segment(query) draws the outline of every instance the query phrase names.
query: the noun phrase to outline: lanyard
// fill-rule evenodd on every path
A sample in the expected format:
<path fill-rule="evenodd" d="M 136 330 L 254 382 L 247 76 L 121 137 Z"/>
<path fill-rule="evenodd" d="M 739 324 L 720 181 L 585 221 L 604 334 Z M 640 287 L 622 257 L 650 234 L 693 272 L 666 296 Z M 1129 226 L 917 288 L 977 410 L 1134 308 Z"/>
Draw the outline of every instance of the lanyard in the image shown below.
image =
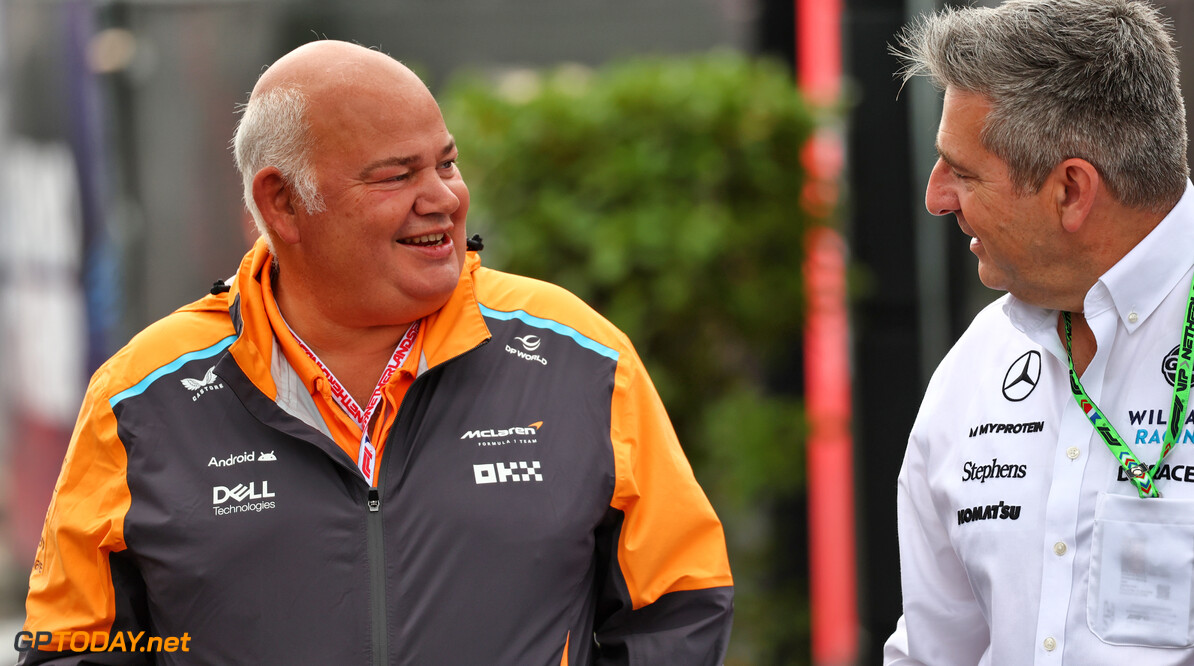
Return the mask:
<path fill-rule="evenodd" d="M 1154 480 L 1148 468 L 1140 462 L 1127 443 L 1118 433 L 1084 389 L 1074 368 L 1072 353 L 1072 329 L 1070 312 L 1064 312 L 1067 356 L 1071 390 L 1076 401 L 1138 490 L 1140 497 L 1161 497 Z M 1181 432 L 1191 389 L 1191 379 L 1194 374 L 1194 280 L 1192 280 L 1175 372 L 1173 397 L 1168 426 L 1163 439 L 1163 447 L 1156 464 L 1157 468 L 1174 447 Z"/>
<path fill-rule="evenodd" d="M 374 486 L 374 459 L 377 451 L 370 441 L 368 433 L 368 425 L 382 397 L 384 387 L 392 375 L 403 363 L 413 347 L 420 326 L 417 320 L 408 328 L 382 373 L 380 378 L 365 409 L 362 409 L 351 395 L 334 376 L 331 371 L 303 341 L 291 330 L 300 347 L 306 354 L 320 369 L 328 381 L 331 394 L 341 408 L 361 429 L 362 435 L 357 462 L 358 468 L 370 485 Z"/>

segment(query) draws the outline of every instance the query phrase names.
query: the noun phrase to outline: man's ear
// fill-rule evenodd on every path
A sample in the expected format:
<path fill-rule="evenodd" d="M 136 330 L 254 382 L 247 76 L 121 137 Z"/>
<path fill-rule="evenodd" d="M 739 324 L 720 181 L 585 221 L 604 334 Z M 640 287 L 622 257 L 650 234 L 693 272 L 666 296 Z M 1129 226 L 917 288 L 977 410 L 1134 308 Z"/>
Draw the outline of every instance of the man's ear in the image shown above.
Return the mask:
<path fill-rule="evenodd" d="M 1054 170 L 1053 175 L 1057 189 L 1057 204 L 1063 229 L 1071 233 L 1079 230 L 1088 218 L 1101 185 L 1101 178 L 1096 168 L 1089 162 L 1080 158 L 1070 158 L 1059 164 Z"/>
<path fill-rule="evenodd" d="M 252 184 L 252 195 L 266 225 L 280 242 L 291 244 L 297 243 L 300 239 L 296 213 L 296 208 L 299 204 L 293 194 L 290 186 L 277 168 L 272 166 L 261 170 L 254 176 Z"/>

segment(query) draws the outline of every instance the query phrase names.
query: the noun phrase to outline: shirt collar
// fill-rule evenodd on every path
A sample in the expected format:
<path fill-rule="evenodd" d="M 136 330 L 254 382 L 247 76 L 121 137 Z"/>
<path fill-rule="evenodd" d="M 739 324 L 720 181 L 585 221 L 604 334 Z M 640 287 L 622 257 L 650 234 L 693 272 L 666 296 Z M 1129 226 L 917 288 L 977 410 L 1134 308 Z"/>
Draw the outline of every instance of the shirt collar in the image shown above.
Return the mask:
<path fill-rule="evenodd" d="M 1194 262 L 1194 185 L 1187 179 L 1187 187 L 1181 199 L 1157 226 L 1123 257 L 1099 278 L 1084 298 L 1084 311 L 1090 314 L 1114 308 L 1123 326 L 1130 332 L 1142 325 L 1183 277 L 1188 274 Z M 1024 333 L 1043 326 L 1053 326 L 1055 311 L 1030 305 L 1009 295 L 1003 309 L 1013 324 Z"/>

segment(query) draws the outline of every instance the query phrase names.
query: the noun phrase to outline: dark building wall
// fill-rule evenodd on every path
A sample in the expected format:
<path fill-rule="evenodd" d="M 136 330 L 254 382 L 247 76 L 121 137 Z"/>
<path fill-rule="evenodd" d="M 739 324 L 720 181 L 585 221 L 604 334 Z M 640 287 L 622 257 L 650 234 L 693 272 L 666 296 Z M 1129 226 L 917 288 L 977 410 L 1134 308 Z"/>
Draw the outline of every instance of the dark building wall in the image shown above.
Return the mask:
<path fill-rule="evenodd" d="M 887 54 L 887 44 L 906 16 L 901 0 L 855 0 L 847 3 L 844 27 L 847 71 L 852 95 L 848 136 L 848 236 L 854 265 L 852 322 L 854 337 L 855 447 L 858 527 L 860 611 L 862 628 L 862 663 L 878 663 L 882 644 L 900 613 L 898 554 L 895 527 L 895 481 L 921 389 L 914 222 L 919 179 L 910 167 L 909 103 L 896 97 L 900 87 L 892 75 L 894 60 Z"/>

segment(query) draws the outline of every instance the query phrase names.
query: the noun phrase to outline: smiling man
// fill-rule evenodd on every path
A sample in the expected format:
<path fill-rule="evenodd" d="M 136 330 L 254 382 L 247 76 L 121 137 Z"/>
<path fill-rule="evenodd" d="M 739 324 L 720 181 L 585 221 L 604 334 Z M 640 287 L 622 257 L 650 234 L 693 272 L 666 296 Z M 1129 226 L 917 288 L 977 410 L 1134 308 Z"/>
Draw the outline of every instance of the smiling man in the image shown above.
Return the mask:
<path fill-rule="evenodd" d="M 429 91 L 409 69 L 381 53 L 342 42 L 320 41 L 295 49 L 265 71 L 251 95 L 233 142 L 248 206 L 263 235 L 232 278 L 213 287 L 212 294 L 151 325 L 97 372 L 91 383 L 50 509 L 30 584 L 22 647 L 22 663 L 341 664 L 719 664 L 726 650 L 732 613 L 732 585 L 721 525 L 692 475 L 654 388 L 627 338 L 576 298 L 555 286 L 482 268 L 465 231 L 469 194 L 456 163 L 457 148 Z M 159 639 L 153 652 L 114 649 L 109 638 L 141 635 Z"/>
<path fill-rule="evenodd" d="M 1010 0 L 995 8 L 948 9 L 913 24 L 899 38 L 905 78 L 926 74 L 945 94 L 936 146 L 939 157 L 928 179 L 926 206 L 933 215 L 952 215 L 969 241 L 983 284 L 1009 293 L 982 311 L 934 373 L 912 431 L 899 477 L 898 510 L 904 614 L 885 648 L 885 665 L 1044 664 L 1071 666 L 1124 663 L 1190 664 L 1194 640 L 1194 465 L 1194 419 L 1188 411 L 1194 356 L 1194 190 L 1188 178 L 1185 119 L 1176 54 L 1165 24 L 1151 5 L 1133 0 Z"/>

